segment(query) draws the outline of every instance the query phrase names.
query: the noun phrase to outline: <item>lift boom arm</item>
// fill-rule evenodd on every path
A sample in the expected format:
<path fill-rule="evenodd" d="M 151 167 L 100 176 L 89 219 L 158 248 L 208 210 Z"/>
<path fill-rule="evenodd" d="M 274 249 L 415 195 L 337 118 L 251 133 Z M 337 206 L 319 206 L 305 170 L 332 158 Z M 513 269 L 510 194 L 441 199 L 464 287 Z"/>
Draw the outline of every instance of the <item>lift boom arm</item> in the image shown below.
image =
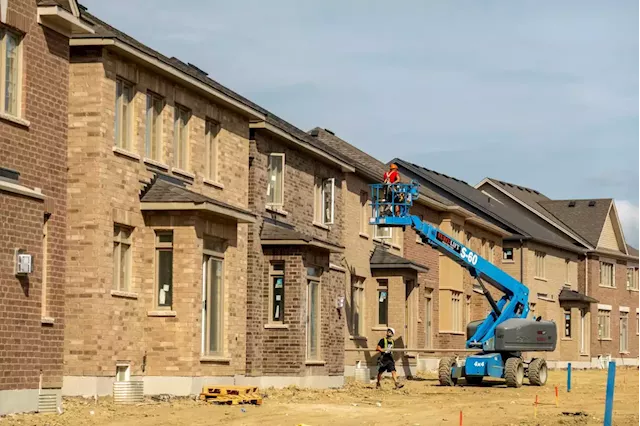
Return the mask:
<path fill-rule="evenodd" d="M 472 277 L 476 278 L 493 310 L 482 322 L 466 343 L 467 348 L 481 348 L 485 351 L 493 350 L 494 339 L 496 326 L 509 319 L 516 318 L 526 318 L 529 312 L 529 305 L 528 300 L 529 290 L 526 286 L 503 271 L 461 243 L 434 226 L 422 220 L 417 216 L 409 214 L 409 208 L 415 199 L 419 196 L 418 185 L 412 182 L 411 184 L 395 184 L 391 185 L 379 184 L 371 185 L 372 203 L 373 214 L 369 224 L 378 226 L 395 227 L 402 227 L 411 226 L 418 234 L 424 242 L 448 257 L 469 271 Z M 483 281 L 496 288 L 504 294 L 497 304 L 483 283 Z M 386 193 L 386 199 L 382 200 L 382 193 Z M 389 210 L 386 216 L 384 210 Z"/>

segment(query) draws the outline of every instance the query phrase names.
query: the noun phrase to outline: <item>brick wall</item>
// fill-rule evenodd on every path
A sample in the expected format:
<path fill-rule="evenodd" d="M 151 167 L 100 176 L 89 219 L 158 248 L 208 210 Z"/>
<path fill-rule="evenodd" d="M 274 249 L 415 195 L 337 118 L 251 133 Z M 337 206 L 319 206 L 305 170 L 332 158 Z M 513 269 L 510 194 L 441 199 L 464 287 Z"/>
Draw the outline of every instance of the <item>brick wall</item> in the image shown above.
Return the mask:
<path fill-rule="evenodd" d="M 106 50 L 98 48 L 73 48 L 72 55 L 70 103 L 69 158 L 69 238 L 67 293 L 68 326 L 65 342 L 65 374 L 72 376 L 114 376 L 117 361 L 130 362 L 132 375 L 173 376 L 208 376 L 243 374 L 245 369 L 246 279 L 248 226 L 194 213 L 174 214 L 140 212 L 139 193 L 156 171 L 172 174 L 186 182 L 188 189 L 241 208 L 248 208 L 248 119 L 157 75 L 150 69 L 135 65 Z M 203 238 L 206 234 L 225 239 L 223 278 L 223 352 L 219 359 L 201 358 L 201 327 Z M 174 231 L 173 296 L 172 312 L 156 312 L 155 263 L 155 229 Z M 115 76 L 124 77 L 134 84 L 132 145 L 127 151 L 114 151 Z M 131 288 L 125 293 L 113 291 L 113 223 L 132 227 L 132 271 Z M 162 157 L 155 163 L 144 158 L 146 90 L 164 97 L 166 103 L 162 113 Z M 173 150 L 173 114 L 176 101 L 192 110 L 188 128 L 188 170 L 175 170 Z M 214 119 L 222 125 L 218 140 L 219 167 L 225 166 L 216 183 L 204 179 L 205 156 L 205 119 Z"/>
<path fill-rule="evenodd" d="M 0 191 L 0 286 L 3 290 L 0 300 L 0 346 L 4 348 L 0 368 L 6 375 L 0 379 L 0 390 L 37 388 L 41 369 L 44 387 L 55 388 L 62 386 L 62 353 L 64 326 L 64 296 L 66 204 L 66 156 L 69 56 L 68 39 L 36 23 L 36 1 L 8 1 L 6 25 L 25 33 L 21 46 L 22 52 L 21 119 L 28 120 L 28 124 L 0 117 L 0 166 L 20 172 L 19 183 L 30 188 L 39 187 L 47 198 L 46 203 Z M 42 273 L 42 233 L 45 213 L 50 213 L 48 224 L 47 310 L 44 315 L 53 318 L 53 324 L 42 325 L 41 321 Z M 14 248 L 23 248 L 33 255 L 34 271 L 27 279 L 19 279 L 13 274 Z"/>
<path fill-rule="evenodd" d="M 330 269 L 330 263 L 340 264 L 340 254 L 331 254 L 327 251 L 298 246 L 276 247 L 263 247 L 260 237 L 263 216 L 271 217 L 294 226 L 297 231 L 335 245 L 342 245 L 344 217 L 343 204 L 342 172 L 334 166 L 323 163 L 262 131 L 255 131 L 251 141 L 249 179 L 249 205 L 252 211 L 258 215 L 258 221 L 250 227 L 248 239 L 247 357 L 246 366 L 247 374 L 253 376 L 320 376 L 341 375 L 344 367 L 343 352 L 335 349 L 343 347 L 343 324 L 335 305 L 338 296 L 344 296 L 344 272 Z M 307 362 L 306 320 L 307 314 L 307 282 L 306 267 L 311 264 L 322 267 L 323 273 L 320 282 L 320 349 L 322 365 L 312 365 Z M 286 213 L 277 213 L 266 209 L 267 199 L 266 195 L 268 158 L 269 153 L 285 153 L 284 182 L 284 202 L 282 208 Z M 335 178 L 334 213 L 334 224 L 326 226 L 314 225 L 314 176 L 325 178 Z M 270 325 L 269 263 L 276 260 L 285 262 L 284 325 Z"/>

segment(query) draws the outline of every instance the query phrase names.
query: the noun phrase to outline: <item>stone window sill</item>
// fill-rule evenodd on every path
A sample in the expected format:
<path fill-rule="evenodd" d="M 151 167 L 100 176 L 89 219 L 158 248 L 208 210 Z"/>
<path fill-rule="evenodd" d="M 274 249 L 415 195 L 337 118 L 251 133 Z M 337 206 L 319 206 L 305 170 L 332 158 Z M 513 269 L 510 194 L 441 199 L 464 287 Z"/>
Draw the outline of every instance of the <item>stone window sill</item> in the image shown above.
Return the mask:
<path fill-rule="evenodd" d="M 55 321 L 56 320 L 52 317 L 42 317 L 41 320 L 41 324 L 44 325 L 53 325 Z"/>
<path fill-rule="evenodd" d="M 23 127 L 28 128 L 30 127 L 30 123 L 29 121 L 13 115 L 4 112 L 0 112 L 0 119 L 16 124 L 17 124 Z"/>
<path fill-rule="evenodd" d="M 356 340 L 365 341 L 369 339 L 365 336 L 350 336 L 349 339 L 354 341 Z"/>
<path fill-rule="evenodd" d="M 330 270 L 332 270 L 342 272 L 347 272 L 346 268 L 340 266 L 332 263 L 330 263 L 329 266 Z"/>
<path fill-rule="evenodd" d="M 281 324 L 274 323 L 270 324 L 265 324 L 264 327 L 266 329 L 289 329 L 289 325 L 287 324 Z"/>
<path fill-rule="evenodd" d="M 389 327 L 387 326 L 382 325 L 378 325 L 371 328 L 372 331 L 387 331 Z"/>
<path fill-rule="evenodd" d="M 170 170 L 175 174 L 192 180 L 195 179 L 195 175 L 191 173 L 186 171 L 179 168 L 175 168 L 175 167 Z"/>
<path fill-rule="evenodd" d="M 597 339 L 600 341 L 612 341 L 612 338 L 599 338 L 601 339 Z"/>
<path fill-rule="evenodd" d="M 442 331 L 442 330 L 438 332 L 442 334 L 459 335 L 463 335 L 467 334 L 465 332 L 451 331 Z"/>
<path fill-rule="evenodd" d="M 548 282 L 548 279 L 541 277 L 534 276 L 534 279 L 539 281 Z"/>
<path fill-rule="evenodd" d="M 203 181 L 204 184 L 210 186 L 220 189 L 224 189 L 224 185 L 220 183 L 210 179 L 204 178 Z"/>
<path fill-rule="evenodd" d="M 620 352 L 620 355 L 628 355 L 631 353 L 628 351 L 624 351 L 626 352 Z"/>
<path fill-rule="evenodd" d="M 390 244 L 391 247 L 396 249 L 399 250 L 402 248 L 398 245 L 393 243 Z"/>
<path fill-rule="evenodd" d="M 550 302 L 554 302 L 556 301 L 552 298 L 548 297 L 538 297 L 538 301 L 539 300 Z"/>
<path fill-rule="evenodd" d="M 616 287 L 615 286 L 611 286 L 607 285 L 599 284 L 599 287 L 603 288 L 612 289 L 616 289 Z"/>
<path fill-rule="evenodd" d="M 143 161 L 145 164 L 154 166 L 156 167 L 164 170 L 167 171 L 169 170 L 169 166 L 168 165 L 158 161 L 148 158 L 144 158 Z"/>
<path fill-rule="evenodd" d="M 266 210 L 270 212 L 275 213 L 282 216 L 288 216 L 289 213 L 280 207 L 281 206 L 268 205 L 265 208 Z"/>
<path fill-rule="evenodd" d="M 172 310 L 162 310 L 158 311 L 148 311 L 147 315 L 150 317 L 175 317 L 177 316 L 177 312 Z"/>
<path fill-rule="evenodd" d="M 513 260 L 502 260 L 502 263 L 505 264 L 513 264 L 516 262 Z"/>
<path fill-rule="evenodd" d="M 114 153 L 127 157 L 134 160 L 139 161 L 141 157 L 137 154 L 128 150 L 115 146 L 114 145 L 112 149 Z"/>
<path fill-rule="evenodd" d="M 640 290 L 635 288 L 628 288 L 629 291 L 636 292 L 640 292 Z"/>
<path fill-rule="evenodd" d="M 580 353 L 579 356 L 587 357 L 590 355 L 587 353 Z"/>
<path fill-rule="evenodd" d="M 570 337 L 564 337 L 560 339 L 562 340 L 560 341 L 571 341 L 574 339 Z"/>
<path fill-rule="evenodd" d="M 369 239 L 371 237 L 368 234 L 360 232 L 359 235 L 360 237 L 365 239 Z"/>
<path fill-rule="evenodd" d="M 326 361 L 322 360 L 306 360 L 305 363 L 305 365 L 310 366 L 324 366 L 326 363 Z"/>
<path fill-rule="evenodd" d="M 130 299 L 138 299 L 138 294 L 134 292 L 129 292 L 118 290 L 111 290 L 111 295 L 115 297 L 125 298 Z"/>
<path fill-rule="evenodd" d="M 40 189 L 31 189 L 16 183 L 0 180 L 0 189 L 4 191 L 10 192 L 26 196 L 32 198 L 40 200 L 44 200 L 46 197 L 42 193 Z"/>
<path fill-rule="evenodd" d="M 330 229 L 329 226 L 326 225 L 315 221 L 313 221 L 313 226 L 314 226 L 321 229 L 329 231 L 328 230 Z"/>
<path fill-rule="evenodd" d="M 232 358 L 228 357 L 218 356 L 201 356 L 200 358 L 200 362 L 203 363 L 213 363 L 230 364 Z"/>

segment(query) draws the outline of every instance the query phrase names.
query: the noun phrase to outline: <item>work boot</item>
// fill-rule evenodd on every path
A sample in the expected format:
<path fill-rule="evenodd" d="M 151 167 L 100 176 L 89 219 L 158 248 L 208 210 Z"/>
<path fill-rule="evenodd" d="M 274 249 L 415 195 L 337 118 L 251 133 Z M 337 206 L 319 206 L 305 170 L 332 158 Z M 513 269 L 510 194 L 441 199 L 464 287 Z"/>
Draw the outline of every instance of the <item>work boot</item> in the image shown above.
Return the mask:
<path fill-rule="evenodd" d="M 376 389 L 380 389 L 381 387 L 381 385 L 378 381 L 376 384 Z"/>
<path fill-rule="evenodd" d="M 395 388 L 396 389 L 400 389 L 404 387 L 404 384 L 398 383 L 396 383 Z"/>

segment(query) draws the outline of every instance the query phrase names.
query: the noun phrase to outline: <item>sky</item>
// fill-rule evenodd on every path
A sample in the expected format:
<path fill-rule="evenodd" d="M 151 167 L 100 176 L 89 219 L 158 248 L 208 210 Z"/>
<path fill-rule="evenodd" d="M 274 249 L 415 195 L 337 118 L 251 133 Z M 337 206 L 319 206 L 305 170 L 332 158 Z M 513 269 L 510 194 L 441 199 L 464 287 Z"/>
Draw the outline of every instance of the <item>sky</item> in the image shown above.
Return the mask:
<path fill-rule="evenodd" d="M 197 65 L 214 79 L 305 131 L 321 126 L 384 162 L 397 156 L 475 185 L 487 176 L 533 188 L 553 199 L 615 198 L 627 242 L 637 247 L 639 230 L 638 1 L 565 0 L 561 2 L 517 1 L 464 1 L 406 0 L 395 2 L 373 0 L 273 1 L 165 0 L 85 0 L 80 2 L 98 17 L 162 53 Z"/>

